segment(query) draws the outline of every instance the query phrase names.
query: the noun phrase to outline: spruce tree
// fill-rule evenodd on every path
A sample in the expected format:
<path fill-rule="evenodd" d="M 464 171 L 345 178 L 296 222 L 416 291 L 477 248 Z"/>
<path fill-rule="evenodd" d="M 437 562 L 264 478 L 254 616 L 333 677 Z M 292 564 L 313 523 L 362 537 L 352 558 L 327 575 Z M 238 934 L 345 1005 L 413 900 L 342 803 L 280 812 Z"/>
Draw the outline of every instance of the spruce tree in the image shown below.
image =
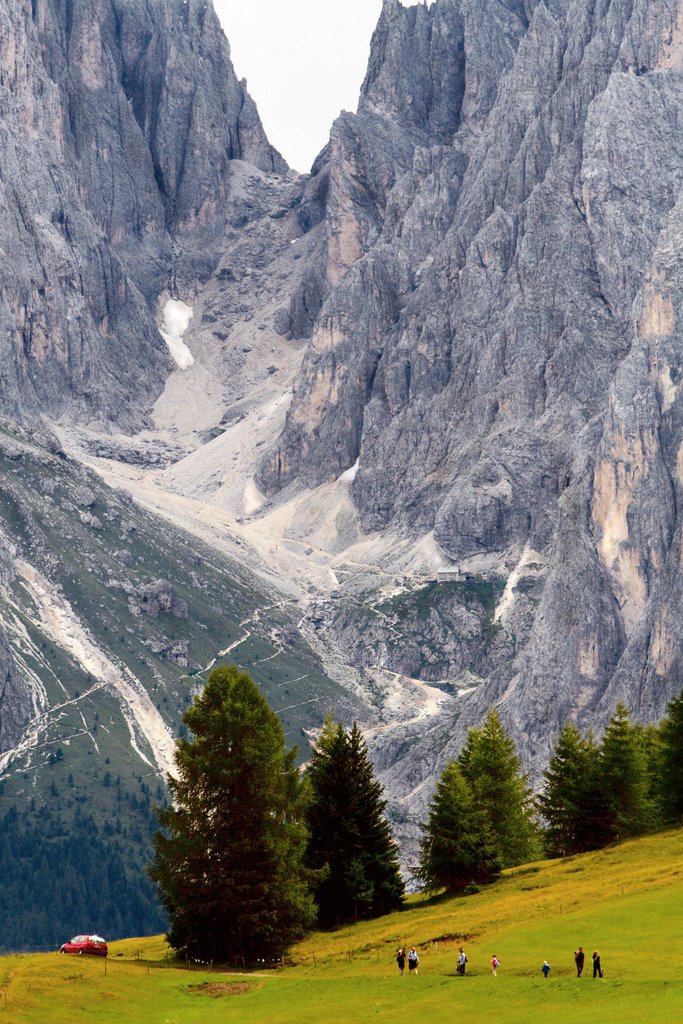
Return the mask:
<path fill-rule="evenodd" d="M 606 814 L 605 819 L 611 840 L 620 840 L 643 834 L 652 825 L 652 806 L 648 796 L 647 757 L 641 732 L 631 724 L 628 710 L 623 703 L 619 703 L 603 735 L 599 759 L 600 780 L 606 803 Z"/>
<path fill-rule="evenodd" d="M 458 763 L 452 760 L 446 767 L 438 783 L 430 805 L 428 822 L 422 825 L 423 834 L 419 867 L 415 876 L 429 893 L 443 889 L 451 893 L 465 888 L 468 884 L 491 881 L 500 872 L 500 862 L 491 828 L 486 814 L 478 805 Z"/>
<path fill-rule="evenodd" d="M 386 805 L 380 784 L 375 778 L 366 745 L 356 724 L 348 731 L 328 719 L 314 748 L 307 775 L 310 791 L 307 817 L 310 834 L 307 859 L 310 867 L 321 872 L 315 894 L 319 909 L 318 922 L 325 927 L 347 920 L 377 916 L 399 907 L 402 903 L 404 887 L 399 868 L 396 845 L 384 813 Z"/>
<path fill-rule="evenodd" d="M 478 807 L 487 814 L 502 867 L 513 866 L 531 858 L 538 852 L 538 831 L 534 822 L 531 794 L 514 742 L 507 734 L 497 713 L 492 708 L 487 714 L 482 727 L 470 729 L 458 762 L 475 798 Z"/>
<path fill-rule="evenodd" d="M 278 955 L 314 921 L 315 909 L 309 887 L 310 876 L 303 866 L 306 838 L 301 780 L 294 762 L 294 751 L 286 752 L 281 724 L 249 676 L 231 665 L 213 670 L 203 691 L 182 717 L 192 736 L 178 740 L 176 748 L 177 777 L 168 778 L 173 804 L 157 812 L 163 829 L 155 835 L 155 858 L 150 869 L 170 918 L 169 943 L 175 949 L 202 960 L 250 962 L 262 957 Z"/>
<path fill-rule="evenodd" d="M 645 792 L 647 808 L 647 819 L 646 823 L 648 831 L 654 831 L 666 824 L 669 820 L 665 802 L 666 797 L 662 790 L 663 767 L 664 761 L 664 747 L 661 728 L 653 723 L 643 725 L 637 723 L 634 727 L 635 733 L 643 754 L 645 778 Z"/>
<path fill-rule="evenodd" d="M 668 822 L 679 822 L 683 820 L 683 689 L 679 695 L 671 700 L 667 708 L 667 713 L 661 724 L 660 731 L 661 743 L 660 792 L 664 815 Z"/>
<path fill-rule="evenodd" d="M 544 773 L 545 785 L 538 802 L 541 813 L 547 824 L 545 836 L 547 851 L 551 856 L 565 856 L 598 848 L 608 841 L 605 831 L 604 818 L 606 808 L 598 773 L 598 749 L 591 734 L 584 738 L 573 724 L 566 723 L 561 730 L 547 769 Z"/>

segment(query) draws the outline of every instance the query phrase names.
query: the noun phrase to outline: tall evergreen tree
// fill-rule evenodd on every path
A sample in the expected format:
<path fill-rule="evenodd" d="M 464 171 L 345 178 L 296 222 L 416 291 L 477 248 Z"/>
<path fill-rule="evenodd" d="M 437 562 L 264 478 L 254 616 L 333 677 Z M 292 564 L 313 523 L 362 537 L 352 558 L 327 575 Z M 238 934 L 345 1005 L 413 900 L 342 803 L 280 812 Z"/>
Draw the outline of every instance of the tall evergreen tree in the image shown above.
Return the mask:
<path fill-rule="evenodd" d="M 544 776 L 545 783 L 543 792 L 538 802 L 540 811 L 547 824 L 545 838 L 548 854 L 555 856 L 569 855 L 598 848 L 609 840 L 605 832 L 604 818 L 606 807 L 598 772 L 599 753 L 592 735 L 584 738 L 573 724 L 567 723 L 562 728 Z"/>
<path fill-rule="evenodd" d="M 628 710 L 623 703 L 619 703 L 604 733 L 601 744 L 599 762 L 600 780 L 606 802 L 606 823 L 612 840 L 619 840 L 643 834 L 652 824 L 652 806 L 648 796 L 647 759 L 642 733 L 631 724 Z"/>
<path fill-rule="evenodd" d="M 472 882 L 489 882 L 500 872 L 500 861 L 491 827 L 486 814 L 478 805 L 457 761 L 451 761 L 446 767 L 438 783 L 431 802 L 428 821 L 422 825 L 423 833 L 420 862 L 415 875 L 429 893 L 443 889 L 450 893 L 462 889 Z"/>
<path fill-rule="evenodd" d="M 375 778 L 366 745 L 356 723 L 349 732 L 328 719 L 314 749 L 307 775 L 310 791 L 307 817 L 309 829 L 308 865 L 321 873 L 315 893 L 319 909 L 319 923 L 326 927 L 345 920 L 377 916 L 399 907 L 402 903 L 404 887 L 399 868 L 396 845 L 384 813 L 386 805 L 380 784 Z"/>
<path fill-rule="evenodd" d="M 487 814 L 502 867 L 513 866 L 531 858 L 538 852 L 538 831 L 534 822 L 534 812 L 531 794 L 514 742 L 506 732 L 497 713 L 492 708 L 488 713 L 481 728 L 469 730 L 467 739 L 458 760 L 464 776 L 474 795 L 478 807 Z"/>
<path fill-rule="evenodd" d="M 664 770 L 664 747 L 661 727 L 651 723 L 645 725 L 635 724 L 634 729 L 643 754 L 645 777 L 645 795 L 647 806 L 647 830 L 652 831 L 662 827 L 669 819 L 666 809 L 665 795 L 662 791 L 662 782 Z"/>
<path fill-rule="evenodd" d="M 661 799 L 666 820 L 673 822 L 683 821 L 683 689 L 678 696 L 672 699 L 667 708 L 667 713 L 661 724 L 660 730 L 661 742 Z"/>
<path fill-rule="evenodd" d="M 249 676 L 231 665 L 213 670 L 203 691 L 182 717 L 192 735 L 176 742 L 177 778 L 168 778 L 173 804 L 158 812 L 163 831 L 155 835 L 155 857 L 150 870 L 170 917 L 169 941 L 173 948 L 202 959 L 228 960 L 239 957 L 247 961 L 279 953 L 311 924 L 316 912 L 309 888 L 309 874 L 303 866 L 306 838 L 301 781 L 294 762 L 294 751 L 286 752 L 281 724 Z"/>

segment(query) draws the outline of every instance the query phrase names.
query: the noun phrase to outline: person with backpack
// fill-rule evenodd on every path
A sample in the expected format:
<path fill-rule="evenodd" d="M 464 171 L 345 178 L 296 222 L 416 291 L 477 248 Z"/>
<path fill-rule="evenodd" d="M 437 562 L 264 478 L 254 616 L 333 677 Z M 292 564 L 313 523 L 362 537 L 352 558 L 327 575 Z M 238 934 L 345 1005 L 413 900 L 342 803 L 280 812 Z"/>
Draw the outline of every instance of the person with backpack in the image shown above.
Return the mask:
<path fill-rule="evenodd" d="M 550 965 L 547 960 L 544 960 L 543 964 L 541 969 L 545 979 L 547 978 L 551 969 Z"/>
<path fill-rule="evenodd" d="M 457 973 L 461 976 L 465 975 L 466 966 L 468 959 L 466 955 L 462 946 L 458 948 L 459 950 L 457 961 Z"/>
<path fill-rule="evenodd" d="M 410 950 L 408 954 L 408 959 L 409 975 L 415 974 L 416 976 L 418 973 L 419 956 L 414 945 Z"/>
<path fill-rule="evenodd" d="M 491 968 L 493 977 L 497 977 L 497 970 L 500 965 L 500 961 L 494 953 L 491 960 Z"/>

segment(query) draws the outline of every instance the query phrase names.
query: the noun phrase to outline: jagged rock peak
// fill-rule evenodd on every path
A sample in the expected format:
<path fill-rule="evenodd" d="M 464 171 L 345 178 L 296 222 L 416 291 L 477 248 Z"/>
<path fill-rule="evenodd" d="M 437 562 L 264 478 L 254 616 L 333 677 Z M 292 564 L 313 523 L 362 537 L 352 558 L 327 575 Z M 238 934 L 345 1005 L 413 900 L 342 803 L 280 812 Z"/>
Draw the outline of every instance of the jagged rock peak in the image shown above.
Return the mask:
<path fill-rule="evenodd" d="M 675 253 L 680 251 L 683 198 L 683 10 L 680 4 L 653 4 L 648 0 L 440 0 L 428 7 L 405 7 L 393 0 L 383 6 L 357 115 L 334 127 L 327 214 L 330 291 L 315 325 L 278 449 L 261 477 L 269 492 L 289 483 L 320 485 L 354 466 L 352 493 L 365 530 L 430 535 L 455 563 L 473 573 L 496 573 L 507 591 L 496 621 L 514 642 L 514 655 L 502 659 L 471 706 L 500 701 L 537 767 L 548 754 L 550 705 L 557 725 L 570 715 L 603 721 L 620 694 L 645 718 L 657 716 L 683 677 L 681 536 L 683 497 L 683 399 L 680 365 L 681 280 Z"/>
<path fill-rule="evenodd" d="M 203 0 L 31 0 L 5 0 L 0 6 L 0 203 L 5 211 L 0 228 L 0 245 L 14 257 L 4 268 L 0 306 L 0 385 L 5 411 L 20 418 L 39 408 L 56 417 L 68 410 L 84 418 L 114 419 L 127 428 L 140 426 L 172 366 L 155 322 L 156 304 L 162 291 L 191 294 L 215 266 L 223 240 L 234 160 L 246 161 L 264 172 L 287 173 L 287 165 L 267 140 L 254 103 L 235 75 L 228 45 L 212 4 Z"/>

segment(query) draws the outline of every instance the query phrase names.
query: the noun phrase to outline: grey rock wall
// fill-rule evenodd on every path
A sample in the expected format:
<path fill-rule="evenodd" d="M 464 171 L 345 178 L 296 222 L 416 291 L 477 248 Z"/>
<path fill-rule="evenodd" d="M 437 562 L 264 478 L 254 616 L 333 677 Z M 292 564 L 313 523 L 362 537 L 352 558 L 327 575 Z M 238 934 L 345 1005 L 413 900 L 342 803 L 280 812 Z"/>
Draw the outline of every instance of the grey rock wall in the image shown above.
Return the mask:
<path fill-rule="evenodd" d="M 187 298 L 208 275 L 219 256 L 233 161 L 242 160 L 269 171 L 286 172 L 286 164 L 267 142 L 253 102 L 231 67 L 229 49 L 211 5 L 199 0 L 118 0 L 112 3 L 101 0 L 4 0 L 0 8 L 0 199 L 0 246 L 4 255 L 0 265 L 0 385 L 5 413 L 23 417 L 41 409 L 56 417 L 66 410 L 83 418 L 116 419 L 124 428 L 139 426 L 172 365 L 156 326 L 157 301 L 163 290 Z"/>
<path fill-rule="evenodd" d="M 439 546 L 455 563 L 471 568 L 485 561 L 511 583 L 499 623 L 513 636 L 516 615 L 525 624 L 514 651 L 463 704 L 459 722 L 450 729 L 454 746 L 491 701 L 500 704 L 535 770 L 543 764 L 558 725 L 568 716 L 600 726 L 620 696 L 646 720 L 661 715 L 668 697 L 682 686 L 680 452 L 680 214 L 683 179 L 683 14 L 676 5 L 654 5 L 644 0 L 521 2 L 446 0 L 410 9 L 387 0 L 375 36 L 358 112 L 336 123 L 326 155 L 327 296 L 317 319 L 282 437 L 260 478 L 271 494 L 294 480 L 310 485 L 333 479 L 360 459 L 352 492 L 366 529 L 417 534 L 433 530 Z M 521 617 L 515 581 L 533 559 L 545 568 Z"/>

